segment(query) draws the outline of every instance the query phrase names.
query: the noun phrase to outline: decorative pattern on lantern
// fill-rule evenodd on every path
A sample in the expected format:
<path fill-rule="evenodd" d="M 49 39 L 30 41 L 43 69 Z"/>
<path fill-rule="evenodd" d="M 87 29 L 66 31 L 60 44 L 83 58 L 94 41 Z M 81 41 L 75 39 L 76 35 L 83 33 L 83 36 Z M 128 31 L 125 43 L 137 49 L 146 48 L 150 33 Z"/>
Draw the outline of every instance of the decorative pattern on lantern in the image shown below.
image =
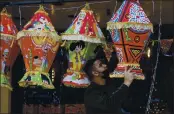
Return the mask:
<path fill-rule="evenodd" d="M 96 46 L 101 43 L 104 42 L 104 36 L 96 21 L 92 9 L 91 11 L 88 4 L 86 4 L 86 5 L 81 11 L 77 17 L 73 22 L 69 28 L 62 34 L 62 40 L 66 40 L 66 44 L 65 45 L 69 51 L 69 67 L 64 75 L 63 82 L 64 85 L 67 86 L 79 88 L 83 88 L 87 87 L 90 83 L 86 75 L 82 70 L 82 69 L 86 62 L 90 57 L 94 56 L 94 54 L 93 52 Z"/>
<path fill-rule="evenodd" d="M 115 77 L 119 78 L 124 77 L 124 71 L 125 67 L 132 67 L 133 69 L 132 71 L 136 73 L 136 79 L 144 80 L 145 78 L 142 72 L 142 69 L 140 69 L 139 61 L 144 47 L 145 42 L 148 38 L 151 32 L 153 32 L 153 26 L 140 5 L 139 0 L 125 0 L 122 4 L 118 10 L 107 24 L 107 28 L 110 32 L 112 38 L 115 45 L 116 51 L 117 51 L 117 55 L 119 59 L 119 63 L 116 69 L 115 70 L 111 75 L 110 73 L 110 77 Z"/>
<path fill-rule="evenodd" d="M 11 83 L 10 85 L 9 79 L 11 72 L 12 71 L 10 71 L 14 62 L 16 58 L 19 53 L 19 48 L 17 44 L 16 37 L 18 31 L 12 19 L 10 14 L 8 14 L 6 9 L 5 8 L 1 11 L 0 27 L 0 50 L 1 58 L 0 56 L 1 61 L 0 66 L 0 81 L 1 87 L 6 87 L 11 90 L 12 90 Z"/>
<path fill-rule="evenodd" d="M 52 24 L 50 19 L 44 9 L 41 5 L 40 8 L 35 14 L 32 18 L 24 27 L 22 31 L 21 31 L 17 34 L 18 42 L 20 46 L 24 60 L 26 69 L 26 72 L 23 78 L 19 81 L 19 85 L 23 87 L 26 87 L 31 85 L 40 86 L 44 88 L 50 89 L 54 89 L 54 87 L 51 81 L 48 73 L 54 59 L 59 46 L 59 37 L 56 32 Z"/>

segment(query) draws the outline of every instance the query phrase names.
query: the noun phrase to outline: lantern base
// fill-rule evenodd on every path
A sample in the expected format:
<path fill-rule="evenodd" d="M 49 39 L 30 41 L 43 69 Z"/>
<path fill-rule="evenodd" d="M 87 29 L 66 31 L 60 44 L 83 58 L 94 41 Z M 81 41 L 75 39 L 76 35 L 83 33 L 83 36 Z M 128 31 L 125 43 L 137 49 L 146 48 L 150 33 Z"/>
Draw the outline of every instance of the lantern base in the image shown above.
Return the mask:
<path fill-rule="evenodd" d="M 64 77 L 63 81 L 62 81 L 64 85 L 68 87 L 81 88 L 85 88 L 89 86 L 90 84 L 90 82 L 84 73 L 72 71 L 68 72 L 64 75 Z"/>
<path fill-rule="evenodd" d="M 8 76 L 3 75 L 5 74 L 0 74 L 0 82 L 1 86 L 0 84 L 1 87 L 5 87 L 12 91 L 13 90 L 11 86 L 7 77 Z"/>
<path fill-rule="evenodd" d="M 47 73 L 36 71 L 27 71 L 29 72 L 25 73 L 24 77 L 18 82 L 21 87 L 36 86 L 40 86 L 45 89 L 54 89 L 54 87 L 52 83 L 50 77 L 49 79 L 49 74 Z"/>
<path fill-rule="evenodd" d="M 124 76 L 125 68 L 128 67 L 128 69 L 131 68 L 133 68 L 131 72 L 134 72 L 136 76 L 135 75 L 136 78 L 134 79 L 141 80 L 145 80 L 145 78 L 144 74 L 143 74 L 141 69 L 139 65 L 140 64 L 130 64 L 126 63 L 128 64 L 118 64 L 117 68 L 115 69 L 113 73 L 110 74 L 110 78 L 124 78 Z"/>

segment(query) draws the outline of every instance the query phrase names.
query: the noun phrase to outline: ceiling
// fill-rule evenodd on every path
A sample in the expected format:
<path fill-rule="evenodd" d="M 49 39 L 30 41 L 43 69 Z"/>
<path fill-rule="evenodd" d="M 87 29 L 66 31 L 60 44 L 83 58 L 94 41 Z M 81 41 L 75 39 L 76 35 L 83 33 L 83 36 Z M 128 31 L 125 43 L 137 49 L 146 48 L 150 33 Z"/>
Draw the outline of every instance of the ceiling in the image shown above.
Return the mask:
<path fill-rule="evenodd" d="M 160 21 L 160 2 L 161 4 L 161 8 L 162 12 L 161 13 L 162 19 L 162 24 L 174 24 L 174 10 L 173 6 L 174 4 L 174 0 L 163 0 L 162 2 L 162 4 L 160 0 L 140 0 L 140 2 L 145 12 L 153 24 L 158 24 Z M 58 5 L 54 5 L 55 9 L 57 9 L 53 15 L 51 13 L 51 5 L 43 5 L 48 8 L 46 9 L 44 9 L 48 12 L 53 24 L 57 30 L 64 30 L 72 23 L 73 17 L 76 14 L 78 14 L 81 8 L 62 9 L 62 8 L 79 7 L 84 5 L 86 3 L 84 2 L 67 2 Z M 97 14 L 100 15 L 100 20 L 99 25 L 101 28 L 105 28 L 106 26 L 106 24 L 110 19 L 114 10 L 115 6 L 118 6 L 116 8 L 117 10 L 120 6 L 122 2 L 119 0 L 117 0 L 117 5 L 116 4 L 116 0 L 112 0 L 107 2 L 105 2 L 102 0 L 97 0 L 101 2 L 103 1 L 105 3 L 98 3 L 94 1 L 89 3 L 94 3 L 90 5 L 91 9 Z M 21 6 L 22 24 L 21 28 L 22 27 L 30 20 L 34 13 L 38 8 L 38 5 L 28 5 L 26 6 Z M 20 23 L 19 12 L 19 6 L 8 6 L 7 8 L 8 12 L 12 14 L 14 22 L 15 22 L 18 27 L 19 27 Z M 151 1 L 154 1 L 154 8 L 153 6 L 153 2 Z M 85 1 L 83 0 L 78 0 L 81 1 Z M 17 1 L 19 0 L 14 0 Z M 5 0 L 7 1 L 9 0 Z"/>

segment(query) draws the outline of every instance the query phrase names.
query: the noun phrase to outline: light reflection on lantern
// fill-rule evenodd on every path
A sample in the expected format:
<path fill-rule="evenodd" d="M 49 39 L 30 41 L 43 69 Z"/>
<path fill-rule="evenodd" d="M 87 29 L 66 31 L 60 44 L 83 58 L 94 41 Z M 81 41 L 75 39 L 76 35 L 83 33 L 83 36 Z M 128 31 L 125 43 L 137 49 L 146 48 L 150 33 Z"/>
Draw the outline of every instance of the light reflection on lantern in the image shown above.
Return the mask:
<path fill-rule="evenodd" d="M 100 19 L 100 14 L 98 13 L 96 13 L 96 19 L 99 24 L 101 17 Z"/>
<path fill-rule="evenodd" d="M 147 50 L 147 56 L 149 59 L 151 55 L 151 51 L 149 47 Z"/>

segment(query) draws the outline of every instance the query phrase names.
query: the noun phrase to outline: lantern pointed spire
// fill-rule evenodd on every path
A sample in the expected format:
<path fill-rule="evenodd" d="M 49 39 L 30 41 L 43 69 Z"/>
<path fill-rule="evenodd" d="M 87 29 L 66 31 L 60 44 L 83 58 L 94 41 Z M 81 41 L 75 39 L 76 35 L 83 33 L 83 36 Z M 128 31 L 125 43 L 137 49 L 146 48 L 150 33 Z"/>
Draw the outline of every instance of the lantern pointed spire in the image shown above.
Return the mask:
<path fill-rule="evenodd" d="M 75 18 L 73 22 L 70 26 L 62 35 L 62 40 L 81 40 L 86 42 L 97 43 L 103 43 L 105 38 L 96 20 L 92 10 L 90 10 L 90 7 L 88 3 L 86 3 L 85 7 L 81 9 L 81 10 L 77 17 Z"/>
<path fill-rule="evenodd" d="M 153 33 L 153 25 L 148 18 L 144 11 L 139 2 L 139 0 L 124 0 L 124 1 L 120 7 L 116 12 L 116 13 L 113 14 L 113 16 L 107 24 L 107 29 L 109 30 L 114 29 L 129 28 L 134 27 L 138 29 L 146 29 L 146 30 L 148 29 L 152 31 Z"/>
<path fill-rule="evenodd" d="M 82 9 L 85 10 L 90 10 L 90 8 L 89 3 L 86 3 L 84 8 Z"/>

